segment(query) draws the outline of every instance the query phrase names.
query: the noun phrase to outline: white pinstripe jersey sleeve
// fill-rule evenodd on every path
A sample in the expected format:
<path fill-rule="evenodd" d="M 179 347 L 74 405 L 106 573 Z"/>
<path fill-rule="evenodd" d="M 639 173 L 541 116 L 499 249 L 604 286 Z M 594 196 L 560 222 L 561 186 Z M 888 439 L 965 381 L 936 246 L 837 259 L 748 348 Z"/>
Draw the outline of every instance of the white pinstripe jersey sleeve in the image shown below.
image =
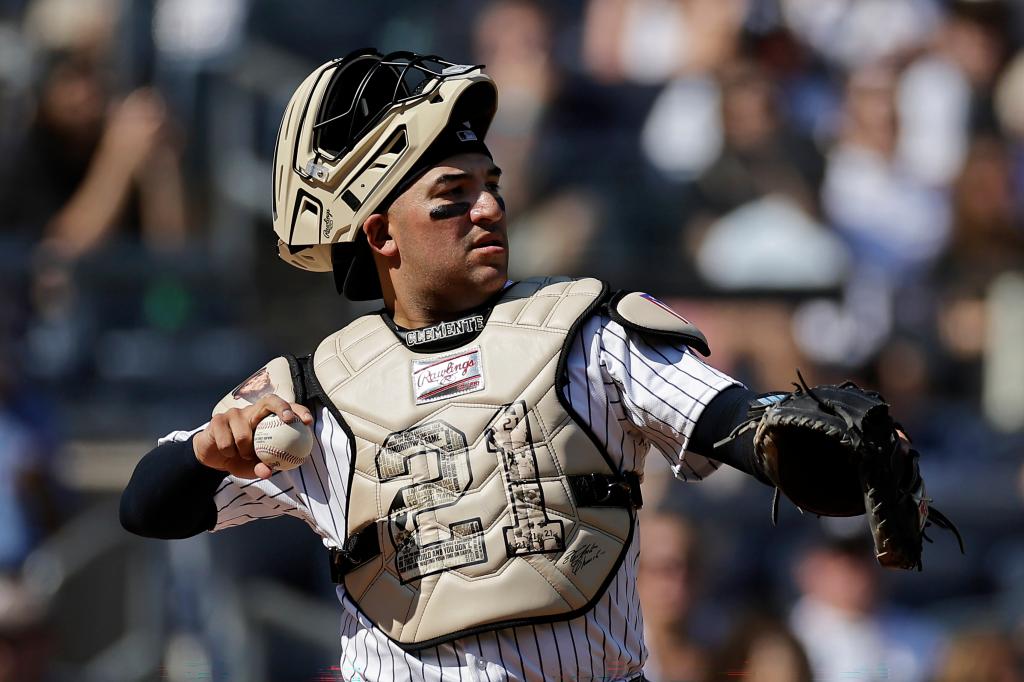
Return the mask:
<path fill-rule="evenodd" d="M 322 443 L 331 443 L 332 431 L 341 432 L 334 422 L 321 417 L 314 426 L 316 437 L 310 458 L 299 468 L 288 471 L 277 471 L 268 479 L 245 479 L 230 475 L 226 476 L 215 493 L 214 502 L 217 507 L 217 519 L 213 532 L 237 526 L 256 520 L 288 515 L 301 519 L 323 538 L 325 545 L 340 545 L 338 532 L 343 532 L 344 525 L 334 512 L 330 493 L 337 480 L 334 472 L 328 472 Z M 170 440 L 183 441 L 207 427 L 204 425 L 192 431 L 175 431 L 159 440 L 158 444 Z"/>
<path fill-rule="evenodd" d="M 652 449 L 661 453 L 669 462 L 678 479 L 697 482 L 716 470 L 720 464 L 686 450 L 694 428 L 704 408 L 718 393 L 738 382 L 703 362 L 694 351 L 681 343 L 650 341 L 604 316 L 594 316 L 584 324 L 567 364 L 569 374 L 568 397 L 578 415 L 589 421 L 596 432 L 622 470 L 643 471 L 642 456 Z"/>
<path fill-rule="evenodd" d="M 336 589 L 343 608 L 340 639 L 342 678 L 350 681 L 385 680 L 425 682 L 464 681 L 584 682 L 618 682 L 638 677 L 647 654 L 642 640 L 643 622 L 636 586 L 639 528 L 610 587 L 591 611 L 571 621 L 524 626 L 466 637 L 441 646 L 407 654 L 363 616 L 341 585 Z M 707 365 L 684 345 L 649 342 L 600 315 L 586 321 L 572 343 L 566 365 L 568 380 L 564 393 L 579 418 L 590 427 L 620 470 L 643 471 L 644 457 L 653 448 L 669 459 L 679 479 L 699 480 L 716 469 L 715 464 L 685 449 L 705 405 L 723 389 L 737 382 Z M 331 547 L 340 545 L 344 535 L 350 453 L 348 438 L 327 409 L 316 414 L 317 443 L 309 460 L 296 470 L 275 474 L 270 480 L 258 483 L 228 476 L 217 495 L 217 529 L 287 513 L 305 520 Z M 180 441 L 190 434 L 178 431 Z"/>

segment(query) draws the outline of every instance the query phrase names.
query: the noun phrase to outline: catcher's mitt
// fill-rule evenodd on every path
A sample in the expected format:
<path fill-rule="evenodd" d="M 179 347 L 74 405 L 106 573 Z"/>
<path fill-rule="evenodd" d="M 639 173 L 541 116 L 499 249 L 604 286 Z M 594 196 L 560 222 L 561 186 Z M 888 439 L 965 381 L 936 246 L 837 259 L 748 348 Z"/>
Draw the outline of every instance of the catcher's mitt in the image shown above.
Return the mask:
<path fill-rule="evenodd" d="M 850 516 L 867 513 L 879 564 L 895 568 L 921 568 L 921 551 L 925 528 L 930 524 L 953 531 L 963 552 L 962 540 L 954 525 L 936 509 L 930 507 L 918 466 L 918 452 L 912 449 L 899 424 L 889 415 L 889 406 L 879 394 L 862 389 L 850 382 L 809 388 L 798 371 L 799 382 L 792 393 L 761 396 L 751 406 L 748 419 L 719 445 L 750 429 L 755 429 L 754 446 L 758 466 L 777 488 L 772 510 L 774 523 L 780 490 L 802 510 L 826 516 Z"/>

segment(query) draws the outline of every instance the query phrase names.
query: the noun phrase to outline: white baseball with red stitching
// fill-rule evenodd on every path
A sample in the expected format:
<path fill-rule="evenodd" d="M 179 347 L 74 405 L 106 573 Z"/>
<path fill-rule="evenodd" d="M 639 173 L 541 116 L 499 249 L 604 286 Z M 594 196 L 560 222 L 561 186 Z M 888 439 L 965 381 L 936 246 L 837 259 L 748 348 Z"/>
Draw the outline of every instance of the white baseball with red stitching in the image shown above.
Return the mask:
<path fill-rule="evenodd" d="M 296 417 L 291 423 L 285 423 L 276 415 L 269 415 L 257 424 L 253 437 L 253 444 L 256 455 L 261 461 L 275 471 L 298 468 L 308 457 L 312 450 L 314 436 L 311 428 Z"/>

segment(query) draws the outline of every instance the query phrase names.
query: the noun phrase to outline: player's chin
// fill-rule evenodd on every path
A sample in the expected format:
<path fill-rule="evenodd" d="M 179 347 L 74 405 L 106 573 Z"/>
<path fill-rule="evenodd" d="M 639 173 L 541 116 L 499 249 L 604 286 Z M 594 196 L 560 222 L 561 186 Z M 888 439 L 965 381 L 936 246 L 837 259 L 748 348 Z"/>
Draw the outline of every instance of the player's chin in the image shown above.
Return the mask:
<path fill-rule="evenodd" d="M 508 251 L 506 247 L 492 246 L 474 249 L 470 253 L 468 260 L 468 264 L 471 270 L 495 271 L 501 273 L 507 273 L 509 260 Z"/>
<path fill-rule="evenodd" d="M 490 294 L 501 290 L 508 278 L 508 268 L 507 259 L 503 259 L 499 262 L 487 263 L 478 264 L 472 268 L 470 278 L 475 288 L 485 291 Z"/>

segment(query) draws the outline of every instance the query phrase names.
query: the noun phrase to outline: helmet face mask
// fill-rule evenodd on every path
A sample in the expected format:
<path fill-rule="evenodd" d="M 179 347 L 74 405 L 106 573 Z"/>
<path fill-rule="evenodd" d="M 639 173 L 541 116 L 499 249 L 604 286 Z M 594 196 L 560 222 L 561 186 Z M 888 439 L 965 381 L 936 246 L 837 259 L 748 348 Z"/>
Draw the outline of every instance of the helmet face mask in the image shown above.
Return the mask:
<path fill-rule="evenodd" d="M 279 240 L 279 254 L 288 263 L 305 270 L 330 271 L 345 252 L 353 250 L 364 220 L 379 208 L 435 140 L 451 123 L 466 124 L 480 140 L 485 135 L 496 110 L 496 88 L 480 65 L 458 65 L 435 56 L 424 56 L 405 51 L 383 55 L 373 50 L 361 50 L 320 66 L 299 86 L 285 110 L 275 149 L 273 201 L 274 228 Z M 372 294 L 380 290 L 373 281 Z"/>
<path fill-rule="evenodd" d="M 396 52 L 378 60 L 373 53 L 358 55 L 335 72 L 328 86 L 314 126 L 317 148 L 330 158 L 336 158 L 350 149 L 352 142 L 359 139 L 384 117 L 391 107 L 430 96 L 445 78 L 464 75 L 483 66 L 457 65 L 432 56 L 424 56 L 409 52 Z"/>

